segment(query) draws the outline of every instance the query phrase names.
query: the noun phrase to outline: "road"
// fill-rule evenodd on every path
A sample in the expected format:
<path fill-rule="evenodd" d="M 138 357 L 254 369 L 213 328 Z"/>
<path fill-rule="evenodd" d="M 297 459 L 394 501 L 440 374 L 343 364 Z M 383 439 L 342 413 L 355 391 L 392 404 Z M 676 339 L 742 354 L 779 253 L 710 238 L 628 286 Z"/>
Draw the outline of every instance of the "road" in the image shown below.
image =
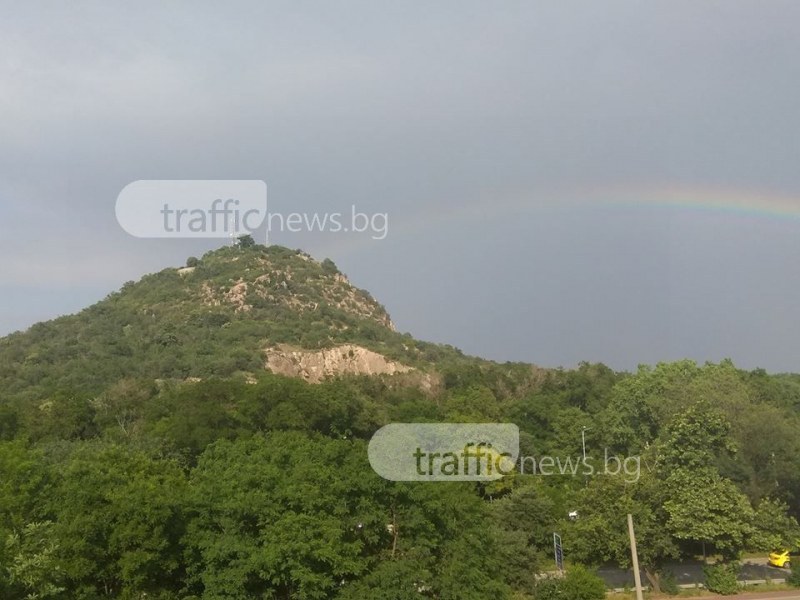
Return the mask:
<path fill-rule="evenodd" d="M 739 580 L 744 581 L 772 579 L 784 579 L 790 571 L 769 566 L 766 558 L 751 558 L 743 560 Z M 674 572 L 678 585 L 684 585 L 701 583 L 705 580 L 702 569 L 703 561 L 684 561 L 677 563 L 668 563 L 663 570 Z M 610 588 L 634 587 L 633 569 L 624 570 L 616 567 L 601 567 L 597 572 Z M 642 571 L 642 582 L 644 586 L 648 583 Z"/>
<path fill-rule="evenodd" d="M 800 591 L 791 590 L 789 591 L 767 592 L 748 592 L 737 594 L 736 598 L 739 599 L 746 598 L 746 600 L 800 600 Z"/>

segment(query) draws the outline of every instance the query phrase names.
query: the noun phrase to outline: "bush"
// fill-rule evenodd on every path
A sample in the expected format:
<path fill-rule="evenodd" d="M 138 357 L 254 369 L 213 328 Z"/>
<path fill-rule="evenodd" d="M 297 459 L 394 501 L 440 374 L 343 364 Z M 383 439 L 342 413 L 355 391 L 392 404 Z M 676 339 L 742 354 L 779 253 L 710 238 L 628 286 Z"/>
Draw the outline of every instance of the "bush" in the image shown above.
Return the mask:
<path fill-rule="evenodd" d="M 567 570 L 565 576 L 561 578 L 553 577 L 546 577 L 537 581 L 534 587 L 534 599 L 539 600 L 604 600 L 606 596 L 606 586 L 603 580 L 592 571 L 580 565 L 574 565 Z"/>
<path fill-rule="evenodd" d="M 738 590 L 737 576 L 739 571 L 739 563 L 721 563 L 714 565 L 708 565 L 703 568 L 705 579 L 705 584 L 708 590 L 723 595 L 729 595 L 736 594 Z"/>
<path fill-rule="evenodd" d="M 561 579 L 549 576 L 538 580 L 534 586 L 534 590 L 533 597 L 537 600 L 560 600 L 562 593 L 562 588 Z"/>
<path fill-rule="evenodd" d="M 606 586 L 604 581 L 594 572 L 580 565 L 570 567 L 562 581 L 564 595 L 562 596 L 567 600 L 604 600 L 606 595 Z"/>
<path fill-rule="evenodd" d="M 800 566 L 797 567 L 789 572 L 786 578 L 786 583 L 793 587 L 800 587 Z"/>
<path fill-rule="evenodd" d="M 238 236 L 237 241 L 238 247 L 242 249 L 252 248 L 256 246 L 256 242 L 252 236 L 248 234 Z"/>
<path fill-rule="evenodd" d="M 340 272 L 338 268 L 332 260 L 327 258 L 322 261 L 321 265 L 322 269 L 325 274 L 330 275 L 339 274 Z"/>
<path fill-rule="evenodd" d="M 186 267 L 195 267 L 198 265 L 199 261 L 197 257 L 191 256 L 187 258 L 186 263 Z"/>
<path fill-rule="evenodd" d="M 677 595 L 679 591 L 677 580 L 674 573 L 671 571 L 666 571 L 660 574 L 660 585 L 661 591 L 669 595 Z"/>

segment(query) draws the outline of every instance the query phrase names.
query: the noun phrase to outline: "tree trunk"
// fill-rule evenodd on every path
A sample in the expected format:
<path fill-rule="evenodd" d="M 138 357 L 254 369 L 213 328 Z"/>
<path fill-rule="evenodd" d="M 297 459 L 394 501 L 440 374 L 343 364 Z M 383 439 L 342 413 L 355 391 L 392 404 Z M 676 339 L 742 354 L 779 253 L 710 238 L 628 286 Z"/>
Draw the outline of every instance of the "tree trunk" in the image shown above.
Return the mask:
<path fill-rule="evenodd" d="M 660 577 L 658 573 L 655 569 L 645 568 L 645 575 L 647 579 L 650 584 L 652 593 L 655 594 L 661 594 L 660 581 Z"/>

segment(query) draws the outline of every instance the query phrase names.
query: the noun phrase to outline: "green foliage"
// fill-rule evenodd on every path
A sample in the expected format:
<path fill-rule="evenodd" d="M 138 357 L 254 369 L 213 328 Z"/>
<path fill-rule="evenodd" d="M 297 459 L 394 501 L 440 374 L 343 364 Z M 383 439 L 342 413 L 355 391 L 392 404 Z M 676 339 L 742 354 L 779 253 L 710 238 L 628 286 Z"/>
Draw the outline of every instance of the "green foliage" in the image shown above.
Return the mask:
<path fill-rule="evenodd" d="M 537 580 L 533 588 L 533 596 L 535 600 L 560 600 L 563 596 L 562 586 L 559 578 L 552 576 L 546 576 Z"/>
<path fill-rule="evenodd" d="M 391 330 L 386 312 L 368 293 L 349 285 L 332 261 L 316 262 L 300 251 L 245 242 L 186 262 L 195 269 L 168 269 L 133 282 L 78 315 L 61 318 L 0 339 L 0 597 L 139 598 L 418 598 L 600 598 L 602 584 L 587 570 L 572 566 L 564 579 L 534 579 L 535 571 L 551 565 L 552 531 L 560 531 L 568 560 L 594 565 L 607 561 L 629 568 L 626 515 L 633 514 L 641 565 L 655 590 L 673 591 L 669 575 L 658 576 L 667 561 L 697 554 L 702 546 L 731 560 L 743 550 L 794 545 L 800 536 L 800 376 L 738 371 L 730 361 L 702 366 L 685 360 L 618 374 L 601 364 L 584 363 L 571 370 L 547 370 L 516 363 L 499 364 L 467 357 L 453 347 L 425 343 Z M 517 475 L 493 484 L 400 484 L 378 479 L 366 461 L 366 440 L 385 423 L 443 421 L 512 422 L 520 426 L 522 454 L 578 459 L 584 426 L 588 456 L 601 469 L 603 453 L 640 457 L 640 477 Z M 419 370 L 396 377 L 343 377 L 316 385 L 264 372 L 264 348 L 327 348 L 346 343 L 358 344 Z"/>
<path fill-rule="evenodd" d="M 579 495 L 579 520 L 572 525 L 565 539 L 566 551 L 584 561 L 595 562 L 611 560 L 627 566 L 629 553 L 625 522 L 627 513 L 632 513 L 637 536 L 640 561 L 657 592 L 660 586 L 658 573 L 666 560 L 678 558 L 682 553 L 691 553 L 693 546 L 704 543 L 728 558 L 735 558 L 752 541 L 756 531 L 756 516 L 748 499 L 732 480 L 722 477 L 716 467 L 719 456 L 730 452 L 732 445 L 729 435 L 731 428 L 726 418 L 701 401 L 674 415 L 664 427 L 644 457 L 644 471 L 637 482 L 627 483 L 619 477 L 595 478 Z M 772 506 L 775 511 L 770 527 L 780 529 L 781 517 L 786 510 Z"/>
<path fill-rule="evenodd" d="M 379 509 L 370 495 L 363 492 L 379 482 L 361 477 L 364 465 L 351 443 L 315 440 L 301 433 L 275 434 L 232 443 L 218 442 L 204 453 L 192 478 L 192 504 L 197 517 L 190 526 L 187 538 L 188 547 L 199 559 L 190 572 L 190 580 L 209 595 L 246 598 L 255 596 L 296 594 L 304 599 L 330 595 L 342 579 L 351 579 L 362 573 L 367 566 L 361 556 L 363 546 L 377 543 L 386 536 Z"/>
<path fill-rule="evenodd" d="M 180 544 L 183 528 L 183 504 L 187 489 L 183 471 L 172 461 L 154 459 L 129 447 L 94 442 L 78 445 L 72 450 L 59 470 L 59 481 L 50 498 L 49 512 L 55 516 L 54 535 L 59 543 L 57 551 L 58 562 L 79 597 L 93 598 L 100 594 L 142 594 L 176 589 L 182 562 Z"/>
<path fill-rule="evenodd" d="M 237 241 L 237 245 L 239 248 L 246 249 L 255 247 L 256 243 L 252 236 L 248 234 L 238 236 Z"/>
<path fill-rule="evenodd" d="M 41 499 L 49 493 L 52 484 L 50 475 L 44 462 L 41 449 L 31 449 L 23 441 L 0 442 L 0 540 L 13 531 L 22 529 L 27 523 L 43 519 L 46 514 L 41 505 Z"/>
<path fill-rule="evenodd" d="M 329 274 L 327 275 L 339 274 L 340 272 L 338 268 L 332 260 L 327 258 L 321 262 L 321 266 L 324 273 Z"/>
<path fill-rule="evenodd" d="M 429 590 L 428 582 L 433 580 L 433 575 L 429 567 L 424 562 L 408 558 L 386 560 L 378 563 L 374 569 L 362 578 L 344 585 L 336 597 L 340 600 L 419 600 L 423 593 Z"/>
<path fill-rule="evenodd" d="M 90 439 L 98 433 L 95 417 L 95 407 L 88 397 L 64 391 L 57 393 L 40 404 L 37 412 L 27 414 L 27 428 L 33 439 L 52 439 L 71 440 Z"/>
<path fill-rule="evenodd" d="M 794 568 L 787 574 L 786 579 L 786 583 L 792 587 L 796 588 L 800 587 L 800 568 Z"/>
<path fill-rule="evenodd" d="M 662 444 L 662 461 L 668 469 L 702 469 L 712 467 L 717 456 L 722 452 L 734 450 L 730 434 L 731 427 L 729 422 L 721 412 L 712 408 L 703 401 L 691 406 L 685 411 L 669 422 L 664 432 Z"/>
<path fill-rule="evenodd" d="M 488 420 L 498 420 L 500 416 L 498 402 L 491 390 L 483 386 L 471 386 L 466 389 L 453 391 L 444 407 L 446 420 L 453 422 L 480 422 Z"/>
<path fill-rule="evenodd" d="M 498 565 L 491 555 L 495 545 L 481 533 L 478 526 L 485 508 L 465 487 L 406 488 L 390 485 L 369 471 L 362 443 L 327 439 L 298 432 L 278 432 L 235 442 L 217 442 L 202 455 L 191 481 L 193 511 L 197 516 L 190 525 L 185 543 L 198 560 L 190 566 L 190 586 L 211 596 L 249 598 L 258 595 L 286 596 L 290 590 L 300 598 L 328 597 L 345 582 L 346 596 L 363 593 L 366 588 L 383 597 L 408 597 L 420 587 L 434 588 L 442 598 L 485 598 L 490 591 L 503 591 L 501 584 L 493 582 L 487 569 Z M 373 558 L 384 553 L 389 561 L 378 567 Z M 464 581 L 469 581 L 473 593 L 463 590 Z M 395 539 L 388 523 L 400 534 Z"/>
<path fill-rule="evenodd" d="M 340 273 L 300 252 L 281 247 L 256 245 L 245 247 L 225 247 L 205 254 L 192 271 L 168 269 L 125 284 L 122 289 L 78 314 L 49 321 L 0 339 L 0 386 L 5 398 L 0 404 L 0 437 L 11 438 L 19 432 L 19 419 L 13 405 L 28 406 L 31 401 L 47 402 L 54 393 L 70 393 L 75 399 L 88 400 L 122 378 L 183 380 L 189 378 L 230 377 L 239 372 L 257 373 L 263 370 L 263 348 L 281 344 L 317 349 L 353 342 L 411 366 L 428 367 L 431 359 L 449 364 L 478 363 L 449 347 L 423 343 L 391 330 L 387 311 L 366 292 L 351 285 Z"/>
<path fill-rule="evenodd" d="M 30 599 L 57 598 L 67 588 L 63 587 L 64 575 L 56 560 L 55 555 L 58 548 L 52 532 L 53 523 L 49 521 L 28 523 L 21 532 L 10 534 L 5 542 L 5 555 L 4 574 L 8 585 L 7 596 L 16 595 Z"/>
<path fill-rule="evenodd" d="M 599 578 L 596 573 L 580 565 L 575 565 L 566 570 L 566 574 L 561 583 L 563 597 L 567 600 L 603 600 L 606 595 L 606 587 L 602 579 Z"/>
<path fill-rule="evenodd" d="M 503 545 L 504 563 L 508 565 L 507 572 L 510 582 L 517 587 L 523 588 L 529 583 L 538 566 L 536 552 L 552 550 L 552 533 L 557 519 L 555 502 L 544 491 L 530 484 L 524 484 L 515 489 L 509 494 L 491 503 L 490 508 L 498 531 L 507 539 Z"/>
<path fill-rule="evenodd" d="M 680 589 L 675 575 L 670 569 L 659 574 L 660 590 L 668 595 L 674 596 L 680 594 Z"/>
<path fill-rule="evenodd" d="M 665 483 L 668 498 L 663 505 L 668 515 L 666 526 L 677 539 L 711 542 L 716 550 L 728 558 L 736 558 L 753 534 L 752 524 L 754 516 L 754 512 L 747 499 L 731 481 L 721 478 L 719 474 L 710 469 L 691 471 L 682 469 L 672 473 Z"/>
<path fill-rule="evenodd" d="M 713 565 L 707 565 L 703 567 L 706 588 L 715 593 L 723 595 L 729 595 L 736 594 L 739 588 L 737 577 L 740 568 L 738 563 L 721 563 Z"/>
<path fill-rule="evenodd" d="M 538 580 L 533 588 L 535 600 L 603 600 L 606 596 L 606 587 L 602 579 L 597 576 L 594 572 L 580 565 L 575 565 L 567 569 L 564 577 L 545 577 Z"/>
<path fill-rule="evenodd" d="M 219 439 L 233 439 L 237 434 L 238 424 L 234 414 L 230 407 L 237 395 L 241 393 L 244 383 L 228 382 L 213 379 L 208 381 L 183 385 L 160 394 L 148 407 L 150 412 L 149 419 L 152 423 L 152 432 L 154 436 L 167 440 L 174 449 L 186 451 L 190 456 L 197 456 L 206 446 Z"/>
<path fill-rule="evenodd" d="M 627 514 L 631 514 L 633 518 L 640 564 L 657 592 L 660 584 L 658 574 L 666 561 L 678 558 L 680 554 L 679 542 L 666 527 L 667 515 L 663 507 L 664 491 L 658 479 L 651 473 L 644 473 L 636 484 L 629 484 L 619 477 L 600 477 L 592 479 L 587 487 L 579 493 L 577 507 L 580 517 L 564 530 L 565 553 L 583 562 L 596 564 L 611 561 L 626 568 L 630 568 L 630 549 L 627 528 Z"/>
<path fill-rule="evenodd" d="M 800 539 L 800 528 L 795 517 L 788 515 L 789 508 L 784 502 L 764 497 L 759 503 L 755 511 L 753 524 L 754 528 L 752 538 L 749 542 L 749 547 L 766 552 L 779 548 L 793 548 Z"/>

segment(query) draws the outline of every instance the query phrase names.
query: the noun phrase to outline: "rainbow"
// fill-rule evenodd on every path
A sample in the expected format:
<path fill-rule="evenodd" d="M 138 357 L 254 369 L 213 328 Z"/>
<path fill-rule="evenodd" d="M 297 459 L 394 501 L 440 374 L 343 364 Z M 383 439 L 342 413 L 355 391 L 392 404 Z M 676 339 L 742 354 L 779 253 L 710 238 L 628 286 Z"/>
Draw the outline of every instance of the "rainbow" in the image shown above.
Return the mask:
<path fill-rule="evenodd" d="M 682 210 L 715 213 L 724 213 L 748 217 L 788 220 L 800 220 L 800 195 L 796 196 L 784 195 L 763 191 L 717 188 L 662 186 L 653 188 L 620 187 L 614 188 L 606 188 L 593 193 L 586 189 L 587 196 L 598 198 L 600 202 L 612 206 L 631 208 L 662 207 Z"/>
<path fill-rule="evenodd" d="M 503 218 L 513 214 L 525 214 L 540 210 L 566 209 L 571 211 L 613 209 L 637 210 L 664 209 L 670 211 L 693 212 L 786 221 L 800 221 L 800 195 L 794 196 L 770 192 L 717 187 L 683 187 L 671 185 L 650 186 L 624 185 L 612 186 L 584 187 L 555 193 L 539 192 L 531 194 L 519 193 L 507 195 L 499 194 L 494 198 L 488 195 L 485 200 L 465 204 L 455 211 L 439 210 L 428 213 L 420 218 L 438 223 L 446 219 L 455 225 L 459 221 L 477 220 L 489 222 L 495 217 Z"/>
<path fill-rule="evenodd" d="M 792 225 L 800 222 L 800 195 L 794 196 L 765 191 L 718 187 L 692 187 L 669 184 L 629 184 L 606 186 L 586 186 L 552 192 L 534 191 L 485 190 L 463 201 L 455 210 L 450 202 L 441 204 L 433 198 L 422 212 L 397 217 L 388 205 L 381 210 L 389 213 L 389 237 L 392 241 L 406 238 L 438 228 L 444 237 L 464 223 L 489 223 L 516 216 L 523 216 L 540 211 L 564 210 L 571 211 L 617 209 L 636 211 L 663 210 L 688 214 L 697 213 L 788 223 Z M 323 249 L 331 254 L 344 253 L 371 244 L 368 236 L 337 236 L 336 240 L 325 243 Z"/>

